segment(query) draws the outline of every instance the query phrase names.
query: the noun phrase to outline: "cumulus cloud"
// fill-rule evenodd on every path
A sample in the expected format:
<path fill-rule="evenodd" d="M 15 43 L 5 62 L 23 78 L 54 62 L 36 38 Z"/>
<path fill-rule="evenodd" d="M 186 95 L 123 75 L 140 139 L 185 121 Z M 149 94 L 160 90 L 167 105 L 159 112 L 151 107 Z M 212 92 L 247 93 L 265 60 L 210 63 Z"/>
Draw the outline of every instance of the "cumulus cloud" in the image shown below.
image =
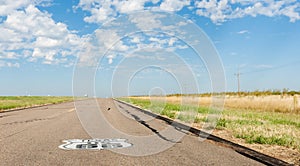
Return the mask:
<path fill-rule="evenodd" d="M 139 37 L 137 36 L 136 36 L 132 38 L 131 42 L 134 43 L 140 43 L 141 41 Z"/>
<path fill-rule="evenodd" d="M 212 0 L 208 1 L 204 0 L 202 1 L 197 1 L 195 2 L 196 10 L 197 10 L 196 13 L 201 16 L 209 17 L 214 23 L 221 21 L 221 22 L 225 21 L 226 17 L 226 14 L 230 12 L 230 7 L 227 0 L 219 0 L 221 1 Z"/>
<path fill-rule="evenodd" d="M 86 22 L 98 23 L 102 23 L 119 14 L 128 13 L 130 12 L 144 10 L 146 3 L 151 3 L 154 5 L 146 8 L 149 9 L 172 12 L 176 12 L 180 11 L 185 7 L 191 10 L 195 10 L 197 15 L 205 17 L 210 18 L 212 22 L 216 23 L 221 23 L 231 19 L 240 18 L 244 17 L 249 16 L 255 17 L 261 15 L 269 17 L 281 16 L 288 17 L 292 23 L 300 19 L 299 10 L 300 12 L 300 2 L 295 0 L 251 0 L 197 0 L 193 1 L 187 0 L 132 0 L 125 1 L 121 0 L 81 0 L 76 8 L 81 8 L 85 11 L 89 12 L 90 16 L 85 17 Z"/>
<path fill-rule="evenodd" d="M 175 11 L 179 11 L 185 6 L 189 6 L 190 4 L 190 0 L 165 0 L 161 3 L 160 8 L 161 10 L 165 11 L 169 11 L 173 12 Z"/>
<path fill-rule="evenodd" d="M 137 11 L 141 11 L 147 8 L 144 6 L 147 4 L 145 3 L 150 3 L 154 4 L 154 7 L 163 11 L 179 11 L 185 6 L 189 6 L 190 2 L 190 0 L 165 0 L 158 4 L 159 0 L 127 0 L 129 1 L 119 0 L 80 0 L 79 4 L 74 8 L 80 8 L 90 13 L 90 15 L 85 17 L 84 20 L 85 21 L 89 23 L 103 23 L 120 14 L 128 13 Z"/>
<path fill-rule="evenodd" d="M 50 0 L 23 0 L 21 1 L 0 1 L 0 59 L 6 63 L 2 62 L 2 66 L 19 66 L 12 63 L 8 64 L 9 60 L 15 60 L 20 59 L 30 61 L 40 61 L 47 64 L 55 64 L 68 63 L 68 58 L 73 58 L 79 55 L 82 60 L 88 59 L 84 54 L 95 50 L 94 46 L 89 43 L 91 39 L 88 35 L 80 37 L 74 31 L 70 31 L 67 25 L 63 23 L 54 21 L 51 14 L 38 9 L 36 5 L 49 5 Z M 161 11 L 178 12 L 185 8 L 191 10 L 200 16 L 209 18 L 213 22 L 217 24 L 229 20 L 248 16 L 255 17 L 263 15 L 269 17 L 288 17 L 291 23 L 300 20 L 300 2 L 295 0 L 252 0 L 196 0 L 194 1 L 188 0 L 89 0 L 80 0 L 78 4 L 75 8 L 80 8 L 87 13 L 83 20 L 89 23 L 97 23 L 106 26 L 102 24 L 122 14 L 128 14 L 132 12 L 141 11 L 145 9 L 151 9 Z M 146 12 L 141 12 L 137 15 L 130 14 L 128 21 L 134 24 L 140 30 L 150 30 L 161 29 L 165 31 L 173 31 L 179 27 L 187 24 L 185 22 L 181 22 L 176 25 L 166 25 L 162 15 L 158 14 L 154 15 Z M 118 52 L 127 51 L 132 48 L 120 39 L 121 34 L 115 30 L 102 29 L 95 32 L 100 43 L 104 45 L 103 50 L 107 49 L 111 49 L 116 53 L 108 59 L 113 59 Z M 173 38 L 167 40 L 163 39 L 156 40 L 153 38 L 151 45 L 159 47 L 165 45 L 172 47 L 176 45 L 177 40 Z M 142 38 L 136 36 L 130 41 L 138 46 L 136 47 L 142 47 Z M 241 34 L 250 33 L 246 30 L 243 30 L 236 33 Z M 85 47 L 84 53 L 80 50 Z"/>
<path fill-rule="evenodd" d="M 84 21 L 91 23 L 103 22 L 114 16 L 115 16 L 114 13 L 113 9 L 111 7 L 111 2 L 103 0 L 95 1 L 94 2 L 90 1 L 87 1 L 83 0 L 85 1 L 80 1 L 79 6 L 82 7 L 83 10 L 88 11 L 92 14 L 91 15 L 84 18 Z"/>
<path fill-rule="evenodd" d="M 5 16 L 9 14 L 17 9 L 19 9 L 23 7 L 27 6 L 33 2 L 30 0 L 23 0 L 21 1 L 13 1 L 15 2 L 9 1 L 0 1 L 0 16 Z"/>
<path fill-rule="evenodd" d="M 295 21 L 300 19 L 299 12 L 300 6 L 300 2 L 292 0 L 290 1 L 277 1 L 273 0 L 259 1 L 257 0 L 253 1 L 231 0 L 232 1 L 226 0 L 222 0 L 218 1 L 214 0 L 204 0 L 202 1 L 197 1 L 195 2 L 197 13 L 198 15 L 210 18 L 214 23 L 218 23 L 226 21 L 230 19 L 241 18 L 246 16 L 250 16 L 255 17 L 260 15 L 270 17 L 281 16 L 285 16 L 289 18 L 291 22 L 295 22 Z"/>
<path fill-rule="evenodd" d="M 66 24 L 54 21 L 49 13 L 40 11 L 35 5 L 36 2 L 31 3 L 24 1 L 23 3 L 17 2 L 14 4 L 6 2 L 4 6 L 1 6 L 0 11 L 5 8 L 6 13 L 2 12 L 2 14 L 7 14 L 5 19 L 0 25 L 0 49 L 3 55 L 0 55 L 3 59 L 25 59 L 29 61 L 35 61 L 39 59 L 47 64 L 56 64 L 65 63 L 61 58 L 69 56 L 76 56 L 76 53 L 80 47 L 81 39 L 76 33 L 69 30 L 68 29 Z M 6 65 L 10 67 L 14 65 Z"/>
<path fill-rule="evenodd" d="M 8 60 L 13 59 L 18 59 L 16 58 L 20 55 L 16 54 L 18 53 L 8 51 L 2 52 L 0 54 L 0 59 L 10 59 Z"/>
<path fill-rule="evenodd" d="M 128 1 L 116 1 L 113 3 L 116 7 L 117 10 L 121 13 L 127 13 L 135 11 L 143 10 L 144 8 L 144 4 L 148 1 L 146 0 L 130 0 Z"/>
<path fill-rule="evenodd" d="M 130 48 L 131 47 L 124 43 L 122 39 L 123 39 L 122 35 L 120 35 L 118 30 L 111 27 L 108 28 L 104 27 L 100 29 L 96 29 L 94 33 L 90 35 L 83 36 L 82 39 L 82 47 L 85 49 L 81 49 L 78 53 L 79 60 L 78 63 L 79 66 L 89 66 L 96 67 L 99 62 L 99 58 L 103 57 L 105 56 L 108 60 L 108 64 L 112 64 L 114 58 L 119 54 L 123 54 L 127 52 Z"/>
<path fill-rule="evenodd" d="M 137 27 L 141 30 L 152 30 L 156 28 L 159 28 L 163 26 L 161 20 L 160 22 L 160 18 L 166 17 L 163 15 L 157 14 L 153 14 L 148 12 L 142 13 L 142 12 L 137 15 L 131 15 L 129 16 L 129 20 L 133 23 L 135 23 Z"/>

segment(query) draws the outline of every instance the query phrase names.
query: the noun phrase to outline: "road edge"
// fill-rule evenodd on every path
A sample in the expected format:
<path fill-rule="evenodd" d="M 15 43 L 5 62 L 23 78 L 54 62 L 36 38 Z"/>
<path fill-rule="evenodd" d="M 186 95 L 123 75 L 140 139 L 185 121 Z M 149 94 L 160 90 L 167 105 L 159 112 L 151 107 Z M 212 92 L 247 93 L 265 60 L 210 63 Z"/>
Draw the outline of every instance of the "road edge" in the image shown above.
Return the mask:
<path fill-rule="evenodd" d="M 142 112 L 153 117 L 164 121 L 170 125 L 177 127 L 190 132 L 201 137 L 218 143 L 223 145 L 224 146 L 232 149 L 238 153 L 254 160 L 262 163 L 267 165 L 276 166 L 283 165 L 281 166 L 286 166 L 293 165 L 284 161 L 270 156 L 259 152 L 241 145 L 232 142 L 216 136 L 205 132 L 198 129 L 184 124 L 173 120 L 169 118 L 159 115 L 149 111 L 143 109 L 126 102 L 113 98 L 113 100 L 118 101 L 116 102 L 122 103 L 131 107 L 137 109 Z"/>

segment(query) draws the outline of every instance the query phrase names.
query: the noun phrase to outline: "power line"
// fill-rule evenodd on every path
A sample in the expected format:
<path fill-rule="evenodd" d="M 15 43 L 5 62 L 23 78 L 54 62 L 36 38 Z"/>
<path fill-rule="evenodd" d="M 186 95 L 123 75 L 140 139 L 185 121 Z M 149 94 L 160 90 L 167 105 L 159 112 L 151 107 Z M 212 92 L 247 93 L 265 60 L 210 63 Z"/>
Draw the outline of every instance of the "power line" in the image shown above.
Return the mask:
<path fill-rule="evenodd" d="M 294 61 L 296 62 L 292 62 L 287 64 L 281 65 L 274 67 L 265 69 L 250 71 L 241 73 L 239 68 L 238 67 L 238 72 L 233 74 L 237 77 L 237 83 L 238 89 L 237 87 L 238 93 L 240 96 L 241 87 L 241 83 L 240 76 L 243 74 L 247 74 L 261 72 L 273 70 L 282 69 L 280 68 L 290 67 L 291 65 L 300 63 L 300 61 Z"/>
<path fill-rule="evenodd" d="M 247 71 L 240 74 L 247 74 L 260 72 L 269 71 L 275 70 L 283 68 L 290 67 L 291 65 L 300 63 L 300 61 L 297 61 L 293 62 L 277 66 L 269 68 L 257 70 L 249 71 Z"/>

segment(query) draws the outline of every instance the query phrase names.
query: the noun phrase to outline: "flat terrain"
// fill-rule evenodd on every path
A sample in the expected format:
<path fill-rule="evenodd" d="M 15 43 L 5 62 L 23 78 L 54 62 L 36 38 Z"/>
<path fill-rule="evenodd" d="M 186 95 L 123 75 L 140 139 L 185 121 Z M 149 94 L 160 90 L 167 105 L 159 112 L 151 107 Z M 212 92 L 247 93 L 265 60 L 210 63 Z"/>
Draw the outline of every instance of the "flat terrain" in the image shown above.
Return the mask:
<path fill-rule="evenodd" d="M 220 116 L 213 134 L 223 138 L 277 158 L 279 158 L 287 162 L 300 165 L 300 114 L 299 97 L 298 95 L 290 96 L 275 95 L 265 96 L 239 96 L 226 96 L 223 101 L 224 109 L 220 115 Z M 189 123 L 195 127 L 202 129 L 203 125 L 207 122 L 207 117 L 210 112 L 214 111 L 211 107 L 212 101 L 212 97 L 186 96 L 149 96 L 142 96 L 140 97 L 135 97 L 123 98 L 124 101 L 129 102 L 142 108 L 147 109 L 167 117 Z M 191 111 L 195 113 L 191 117 L 189 114 Z M 218 101 L 223 102 L 220 99 Z"/>
<path fill-rule="evenodd" d="M 48 104 L 55 104 L 64 102 L 69 101 L 73 101 L 73 97 L 65 97 L 49 96 L 45 97 L 47 96 L 0 96 L 0 112 L 6 110 L 18 108 L 23 108 L 41 105 Z"/>
<path fill-rule="evenodd" d="M 178 131 L 169 126 L 163 121 L 151 118 L 132 108 L 125 105 L 116 104 L 112 99 L 99 99 L 96 101 L 93 99 L 76 102 L 76 110 L 73 103 L 66 103 L 12 112 L 8 112 L 0 113 L 0 157 L 1 165 L 260 165 L 262 164 L 243 156 L 230 149 L 216 145 L 206 141 L 199 141 L 198 137 L 183 131 Z M 82 150 L 70 150 L 70 151 L 59 149 L 58 146 L 62 144 L 62 140 L 69 139 L 90 139 L 91 135 L 100 138 L 126 138 L 133 146 L 125 149 L 105 150 L 96 151 Z M 177 132 L 184 135 L 181 140 L 175 141 L 170 138 Z M 160 151 L 155 150 L 161 142 L 161 146 L 168 145 L 173 145 Z M 175 133 L 165 133 L 165 128 L 170 128 Z M 140 141 L 143 137 L 149 137 L 154 139 Z M 81 116 L 79 121 L 76 111 Z M 144 155 L 142 154 L 153 153 L 150 155 Z M 84 124 L 82 128 L 80 121 Z M 100 104 L 95 107 L 95 103 Z"/>

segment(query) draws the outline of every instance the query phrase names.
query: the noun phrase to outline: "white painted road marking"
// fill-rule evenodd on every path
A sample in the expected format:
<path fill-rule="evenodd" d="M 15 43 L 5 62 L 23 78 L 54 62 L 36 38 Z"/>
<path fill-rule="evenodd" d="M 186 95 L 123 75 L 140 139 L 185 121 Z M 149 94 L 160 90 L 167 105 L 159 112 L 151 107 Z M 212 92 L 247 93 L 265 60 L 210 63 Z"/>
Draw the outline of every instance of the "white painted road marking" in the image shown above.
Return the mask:
<path fill-rule="evenodd" d="M 78 150 L 76 149 L 83 150 L 94 150 L 113 149 L 117 149 L 131 147 L 132 145 L 131 143 L 125 142 L 128 140 L 124 139 L 90 139 L 86 140 L 78 139 L 71 139 L 69 140 L 65 140 L 61 141 L 66 143 L 61 145 L 58 147 L 65 150 Z"/>

